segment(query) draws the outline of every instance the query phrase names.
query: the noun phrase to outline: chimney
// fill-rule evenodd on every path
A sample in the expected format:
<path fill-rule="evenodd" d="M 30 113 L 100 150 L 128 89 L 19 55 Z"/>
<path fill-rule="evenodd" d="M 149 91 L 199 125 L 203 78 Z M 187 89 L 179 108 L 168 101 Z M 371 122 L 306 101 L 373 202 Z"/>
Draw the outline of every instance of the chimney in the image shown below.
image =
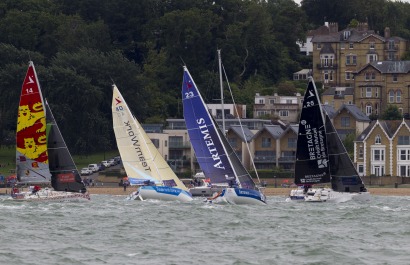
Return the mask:
<path fill-rule="evenodd" d="M 357 30 L 360 31 L 368 31 L 368 23 L 366 22 L 362 22 L 358 24 Z"/>
<path fill-rule="evenodd" d="M 390 28 L 388 27 L 386 27 L 384 31 L 384 36 L 387 40 L 388 39 L 391 37 L 390 34 Z"/>
<path fill-rule="evenodd" d="M 331 22 L 333 23 L 329 23 L 329 33 L 337 33 L 338 31 L 338 23 L 336 22 Z"/>

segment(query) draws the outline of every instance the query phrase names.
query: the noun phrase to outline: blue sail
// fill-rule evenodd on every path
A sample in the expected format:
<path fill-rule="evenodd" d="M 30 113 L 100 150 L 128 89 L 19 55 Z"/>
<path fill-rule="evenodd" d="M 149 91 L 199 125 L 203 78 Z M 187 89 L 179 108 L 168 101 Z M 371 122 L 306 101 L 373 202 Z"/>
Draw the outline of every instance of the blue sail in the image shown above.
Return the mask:
<path fill-rule="evenodd" d="M 201 96 L 195 83 L 186 67 L 184 67 L 184 72 L 182 88 L 182 93 L 184 116 L 191 143 L 195 152 L 199 164 L 206 177 L 211 179 L 211 183 L 225 183 L 232 184 L 232 181 L 238 181 L 240 186 L 246 188 L 255 189 L 255 185 L 251 177 L 242 164 L 223 134 L 219 129 L 208 110 L 204 101 Z"/>

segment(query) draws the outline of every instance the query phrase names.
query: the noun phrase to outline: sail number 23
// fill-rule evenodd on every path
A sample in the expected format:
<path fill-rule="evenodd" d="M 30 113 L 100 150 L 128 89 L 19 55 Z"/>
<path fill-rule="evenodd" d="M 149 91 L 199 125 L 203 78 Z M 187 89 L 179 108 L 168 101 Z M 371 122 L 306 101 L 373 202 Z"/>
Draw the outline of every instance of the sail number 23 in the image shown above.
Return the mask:
<path fill-rule="evenodd" d="M 189 92 L 185 93 L 185 97 L 188 98 L 186 99 L 194 97 L 194 93 L 192 92 Z"/>

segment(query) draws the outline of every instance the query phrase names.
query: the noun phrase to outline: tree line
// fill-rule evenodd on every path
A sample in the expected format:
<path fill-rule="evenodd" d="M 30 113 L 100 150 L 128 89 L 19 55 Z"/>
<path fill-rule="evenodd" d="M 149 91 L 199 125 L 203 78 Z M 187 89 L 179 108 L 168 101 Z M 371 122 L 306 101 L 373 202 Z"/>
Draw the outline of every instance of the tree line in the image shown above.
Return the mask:
<path fill-rule="evenodd" d="M 182 65 L 187 65 L 207 102 L 219 97 L 218 63 L 216 50 L 221 48 L 224 67 L 237 102 L 241 104 L 252 104 L 255 92 L 269 93 L 284 86 L 279 84 L 291 79 L 294 72 L 311 67 L 311 59 L 300 54 L 296 41 L 305 39 L 307 31 L 323 25 L 324 21 L 339 22 L 339 28 L 346 27 L 351 19 L 368 22 L 370 28 L 381 31 L 388 25 L 393 35 L 410 39 L 409 4 L 383 0 L 303 0 L 300 7 L 291 0 L 270 0 L 266 1 L 248 0 L 183 0 L 173 1 L 151 0 L 52 0 L 5 0 L 0 3 L 0 136 L 3 144 L 14 144 L 17 111 L 22 82 L 30 59 L 35 64 L 44 96 L 48 101 L 68 145 L 74 153 L 79 154 L 113 149 L 115 145 L 111 118 L 112 82 L 116 83 L 136 116 L 141 122 L 150 123 L 164 122 L 166 118 L 182 118 L 181 99 Z"/>

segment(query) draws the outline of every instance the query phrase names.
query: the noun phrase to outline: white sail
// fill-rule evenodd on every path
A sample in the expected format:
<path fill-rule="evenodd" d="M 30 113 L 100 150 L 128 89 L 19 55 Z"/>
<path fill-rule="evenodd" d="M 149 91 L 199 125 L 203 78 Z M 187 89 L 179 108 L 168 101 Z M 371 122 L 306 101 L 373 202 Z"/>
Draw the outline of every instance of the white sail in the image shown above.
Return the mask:
<path fill-rule="evenodd" d="M 138 184 L 138 180 L 149 180 L 159 185 L 179 188 L 186 191 L 187 189 L 175 174 L 164 159 L 143 129 L 141 125 L 133 115 L 117 87 L 114 85 L 112 106 L 114 131 L 118 147 L 124 167 L 131 184 Z"/>

